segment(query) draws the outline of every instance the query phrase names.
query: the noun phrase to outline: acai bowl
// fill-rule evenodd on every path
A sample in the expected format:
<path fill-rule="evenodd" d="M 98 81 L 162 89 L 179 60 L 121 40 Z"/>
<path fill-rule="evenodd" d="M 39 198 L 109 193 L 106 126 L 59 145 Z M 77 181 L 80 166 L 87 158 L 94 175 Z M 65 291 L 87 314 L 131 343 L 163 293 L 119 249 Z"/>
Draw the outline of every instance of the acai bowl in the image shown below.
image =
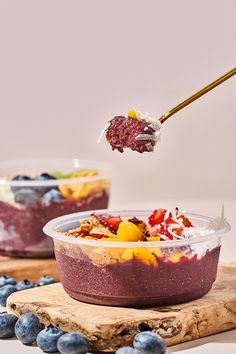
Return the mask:
<path fill-rule="evenodd" d="M 199 298 L 207 293 L 211 288 L 216 278 L 222 235 L 229 231 L 230 227 L 226 220 L 208 216 L 180 212 L 177 208 L 174 210 L 158 209 L 154 211 L 129 211 L 105 210 L 77 213 L 57 218 L 49 222 L 44 228 L 45 234 L 53 238 L 55 254 L 61 282 L 66 292 L 72 297 L 81 301 L 102 305 L 135 307 L 166 306 L 186 302 Z"/>
<path fill-rule="evenodd" d="M 0 162 L 0 254 L 17 257 L 49 257 L 53 256 L 53 243 L 51 239 L 45 237 L 42 230 L 43 226 L 51 219 L 74 212 L 79 212 L 94 209 L 103 209 L 108 207 L 109 195 L 111 176 L 111 168 L 108 164 L 97 161 L 74 159 L 46 159 L 42 160 L 28 160 Z"/>

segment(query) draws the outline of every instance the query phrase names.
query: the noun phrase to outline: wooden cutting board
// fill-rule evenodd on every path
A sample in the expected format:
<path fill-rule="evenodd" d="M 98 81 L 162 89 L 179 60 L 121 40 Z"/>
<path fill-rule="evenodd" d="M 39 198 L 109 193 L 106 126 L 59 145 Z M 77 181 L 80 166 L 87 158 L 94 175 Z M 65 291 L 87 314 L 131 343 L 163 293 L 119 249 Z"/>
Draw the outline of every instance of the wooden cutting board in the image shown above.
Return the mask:
<path fill-rule="evenodd" d="M 226 264 L 220 266 L 217 279 L 211 291 L 201 299 L 180 305 L 168 307 L 143 309 L 125 308 L 101 306 L 88 304 L 76 301 L 68 296 L 63 289 L 60 283 L 39 288 L 32 289 L 12 294 L 8 300 L 8 307 L 18 315 L 31 311 L 35 313 L 44 324 L 54 323 L 59 324 L 62 330 L 67 331 L 81 331 L 86 335 L 90 342 L 93 350 L 102 351 L 115 351 L 119 346 L 131 345 L 134 335 L 143 330 L 151 330 L 161 335 L 165 340 L 168 345 L 172 345 L 232 329 L 236 327 L 236 264 Z"/>
<path fill-rule="evenodd" d="M 44 275 L 48 275 L 52 276 L 56 280 L 58 280 L 58 273 L 55 259 L 40 259 L 18 258 L 8 257 L 4 256 L 0 256 L 0 276 L 5 275 L 11 276 L 18 281 L 23 279 L 27 279 L 33 282 L 37 281 L 40 278 Z"/>

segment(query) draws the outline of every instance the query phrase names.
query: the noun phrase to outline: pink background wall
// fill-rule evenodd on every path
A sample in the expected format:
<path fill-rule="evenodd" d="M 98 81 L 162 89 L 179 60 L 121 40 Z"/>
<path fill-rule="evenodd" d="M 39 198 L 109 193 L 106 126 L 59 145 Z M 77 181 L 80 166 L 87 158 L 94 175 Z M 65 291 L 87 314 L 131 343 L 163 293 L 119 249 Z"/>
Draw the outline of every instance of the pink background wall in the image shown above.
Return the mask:
<path fill-rule="evenodd" d="M 139 155 L 130 151 L 124 154 L 112 153 L 107 144 L 96 145 L 97 136 L 107 120 L 117 114 L 125 114 L 130 108 L 135 107 L 158 117 L 166 110 L 236 65 L 236 35 L 235 24 L 236 2 L 229 0 L 216 1 L 204 0 L 193 1 L 185 0 L 174 1 L 102 0 L 97 1 L 25 0 L 0 0 L 0 107 L 1 139 L 0 160 L 33 157 L 82 157 L 112 161 L 117 167 L 113 199 L 119 203 L 125 199 L 129 205 L 133 201 L 146 201 L 167 198 L 219 198 L 236 197 L 235 181 L 236 177 L 235 155 L 236 151 L 236 76 L 217 89 L 175 116 L 163 126 L 162 141 L 154 154 Z"/>

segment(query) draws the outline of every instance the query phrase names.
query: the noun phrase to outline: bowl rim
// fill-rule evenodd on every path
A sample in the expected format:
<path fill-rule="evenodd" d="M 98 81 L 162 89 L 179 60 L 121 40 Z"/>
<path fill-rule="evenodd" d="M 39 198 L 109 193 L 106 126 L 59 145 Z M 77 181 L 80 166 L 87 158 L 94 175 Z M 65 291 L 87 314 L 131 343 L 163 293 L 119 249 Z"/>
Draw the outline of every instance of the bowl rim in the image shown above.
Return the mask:
<path fill-rule="evenodd" d="M 202 242 L 215 240 L 224 234 L 225 234 L 231 230 L 231 226 L 226 220 L 219 217 L 199 214 L 181 211 L 181 213 L 192 219 L 211 222 L 218 226 L 218 230 L 213 230 L 208 234 L 203 236 L 199 236 L 189 239 L 180 240 L 160 241 L 144 242 L 146 241 L 130 242 L 112 242 L 96 240 L 91 240 L 66 236 L 61 232 L 56 230 L 64 225 L 74 222 L 76 222 L 89 217 L 91 213 L 95 212 L 100 215 L 103 214 L 119 215 L 126 214 L 126 216 L 149 216 L 154 210 L 124 210 L 102 209 L 93 211 L 79 212 L 65 215 L 51 220 L 43 227 L 43 232 L 48 236 L 56 240 L 57 240 L 78 245 L 89 246 L 115 248 L 161 248 L 181 246 L 185 246 Z"/>
<path fill-rule="evenodd" d="M 44 159 L 30 159 L 14 160 L 10 160 L 0 161 L 0 169 L 5 166 L 5 168 L 19 165 L 24 164 L 30 164 L 31 163 L 36 164 L 45 161 L 45 163 L 55 162 L 58 161 L 58 166 L 61 163 L 71 162 L 75 166 L 74 168 L 86 168 L 97 169 L 103 171 L 98 176 L 94 176 L 71 178 L 63 178 L 52 180 L 39 180 L 15 181 L 3 178 L 3 176 L 0 176 L 0 185 L 9 186 L 24 187 L 47 186 L 56 186 L 59 184 L 71 184 L 88 182 L 101 180 L 102 179 L 109 179 L 112 177 L 113 165 L 104 161 L 74 158 L 46 158 Z M 73 169 L 72 165 L 71 169 Z M 88 166 L 91 165 L 91 167 Z"/>

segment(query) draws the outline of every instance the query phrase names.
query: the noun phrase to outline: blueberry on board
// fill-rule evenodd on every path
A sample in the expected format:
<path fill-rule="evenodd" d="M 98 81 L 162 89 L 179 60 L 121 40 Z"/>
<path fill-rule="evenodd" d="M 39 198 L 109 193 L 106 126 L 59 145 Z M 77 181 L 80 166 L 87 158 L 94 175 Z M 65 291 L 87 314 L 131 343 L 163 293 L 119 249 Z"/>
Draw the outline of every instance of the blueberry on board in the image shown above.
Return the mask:
<path fill-rule="evenodd" d="M 17 291 L 16 286 L 14 285 L 9 284 L 7 285 L 6 285 L 0 288 L 0 305 L 5 306 L 6 306 L 7 298 L 13 293 Z"/>
<path fill-rule="evenodd" d="M 13 181 L 29 181 L 32 179 L 28 176 L 24 175 L 17 175 L 13 177 L 12 180 Z M 11 189 L 12 192 L 14 193 L 18 191 L 21 187 L 16 186 L 12 186 Z"/>
<path fill-rule="evenodd" d="M 9 276 L 0 276 L 0 289 L 2 286 L 9 285 L 15 285 L 16 283 L 15 279 Z"/>
<path fill-rule="evenodd" d="M 134 338 L 133 344 L 134 348 L 140 351 L 145 352 L 145 354 L 164 354 L 166 351 L 166 346 L 164 340 L 158 335 L 152 332 L 148 331 L 144 331 L 137 334 Z"/>
<path fill-rule="evenodd" d="M 54 189 L 51 189 L 47 192 L 44 194 L 43 198 L 42 198 L 45 203 L 47 204 L 51 202 L 52 201 L 56 202 L 61 200 L 62 198 L 62 194 L 57 189 L 53 188 Z"/>
<path fill-rule="evenodd" d="M 21 281 L 16 284 L 17 291 L 29 289 L 34 287 L 34 284 L 28 280 L 26 279 L 25 279 Z"/>
<path fill-rule="evenodd" d="M 42 328 L 40 323 L 38 319 L 33 313 L 29 312 L 22 315 L 17 321 L 15 325 L 15 333 L 17 338 L 24 344 L 31 344 L 36 341 L 37 336 L 39 332 L 40 332 Z"/>
<path fill-rule="evenodd" d="M 42 276 L 35 284 L 35 287 L 41 286 L 48 285 L 55 283 L 55 280 L 51 277 L 47 275 Z"/>
<path fill-rule="evenodd" d="M 74 332 L 70 332 L 65 334 L 60 337 L 57 343 L 57 347 L 59 352 L 62 354 L 85 354 L 88 352 L 89 348 L 89 344 L 86 338 L 83 334 Z"/>
<path fill-rule="evenodd" d="M 129 346 L 124 346 L 126 347 L 122 347 L 118 349 L 115 353 L 116 354 L 138 354 L 139 352 L 135 349 Z"/>
<path fill-rule="evenodd" d="M 9 338 L 14 336 L 15 334 L 15 324 L 18 319 L 15 315 L 5 312 L 0 312 L 0 338 Z"/>
<path fill-rule="evenodd" d="M 58 340 L 63 334 L 63 332 L 58 328 L 60 327 L 51 324 L 50 325 L 46 327 L 46 328 L 39 332 L 36 342 L 38 347 L 45 352 L 51 353 L 56 352 L 57 352 L 57 344 Z"/>
<path fill-rule="evenodd" d="M 35 202 L 38 198 L 39 197 L 35 189 L 29 187 L 25 187 L 19 188 L 18 186 L 18 190 L 14 192 L 14 198 L 15 202 L 23 205 L 26 206 Z"/>

